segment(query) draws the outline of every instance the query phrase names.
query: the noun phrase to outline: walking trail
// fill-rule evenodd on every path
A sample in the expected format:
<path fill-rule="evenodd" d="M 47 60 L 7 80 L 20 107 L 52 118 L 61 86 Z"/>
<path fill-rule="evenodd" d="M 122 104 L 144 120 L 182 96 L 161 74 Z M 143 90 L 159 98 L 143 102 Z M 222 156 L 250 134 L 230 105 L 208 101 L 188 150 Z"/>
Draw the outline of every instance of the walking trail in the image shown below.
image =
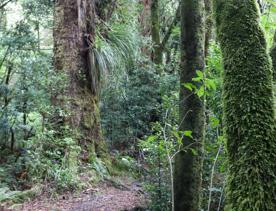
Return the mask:
<path fill-rule="evenodd" d="M 31 201 L 25 203 L 14 210 L 27 211 L 138 211 L 145 210 L 146 203 L 145 194 L 142 188 L 140 183 L 126 180 L 119 184 L 112 181 L 108 181 L 102 182 L 93 187 L 88 188 L 77 194 L 70 193 L 66 193 L 57 197 L 53 198 L 48 197 L 44 194 L 36 198 Z"/>

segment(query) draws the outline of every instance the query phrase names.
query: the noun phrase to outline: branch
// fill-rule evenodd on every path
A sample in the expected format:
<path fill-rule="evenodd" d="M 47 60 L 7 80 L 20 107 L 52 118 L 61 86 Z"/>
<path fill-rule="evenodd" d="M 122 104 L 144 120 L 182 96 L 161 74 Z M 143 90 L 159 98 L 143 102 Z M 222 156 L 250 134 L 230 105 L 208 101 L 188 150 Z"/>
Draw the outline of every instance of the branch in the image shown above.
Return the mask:
<path fill-rule="evenodd" d="M 7 1 L 3 3 L 0 5 L 0 9 L 3 9 L 6 5 L 12 1 L 13 0 L 7 0 Z"/>
<path fill-rule="evenodd" d="M 161 50 L 163 50 L 171 35 L 174 27 L 176 26 L 179 21 L 180 13 L 180 6 L 178 6 L 175 17 L 174 18 L 174 19 L 171 24 L 169 28 L 162 41 L 160 46 Z"/>
<path fill-rule="evenodd" d="M 1 69 L 9 53 L 9 51 L 11 47 L 9 44 L 8 48 L 7 48 L 3 58 L 1 62 L 0 63 L 0 69 Z"/>
<path fill-rule="evenodd" d="M 214 177 L 216 164 L 219 157 L 220 153 L 222 149 L 222 145 L 220 145 L 215 158 L 213 164 L 211 172 L 210 184 L 209 189 L 209 196 L 208 203 L 208 207 L 207 211 L 210 211 L 211 205 L 212 193 L 213 183 L 213 179 Z"/>

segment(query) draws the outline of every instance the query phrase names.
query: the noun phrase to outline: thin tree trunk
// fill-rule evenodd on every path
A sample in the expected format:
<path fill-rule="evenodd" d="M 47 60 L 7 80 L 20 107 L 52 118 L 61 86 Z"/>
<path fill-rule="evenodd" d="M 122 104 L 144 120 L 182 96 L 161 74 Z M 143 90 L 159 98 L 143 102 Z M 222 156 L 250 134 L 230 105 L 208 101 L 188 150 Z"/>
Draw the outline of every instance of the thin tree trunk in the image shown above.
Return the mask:
<path fill-rule="evenodd" d="M 196 211 L 200 210 L 200 201 L 202 177 L 203 146 L 204 132 L 204 102 L 195 94 L 183 86 L 184 83 L 193 83 L 192 78 L 196 77 L 196 71 L 199 70 L 204 71 L 205 62 L 204 61 L 204 0 L 200 0 L 196 1 L 192 0 L 181 0 L 181 66 L 180 79 L 180 130 L 185 131 L 187 130 L 192 131 L 193 139 L 185 137 L 183 141 L 183 148 L 190 146 L 188 150 L 183 150 L 178 153 L 175 158 L 174 183 L 174 189 L 175 211 Z M 198 152 L 195 156 L 192 151 Z M 199 87 L 199 83 L 195 85 Z"/>
<path fill-rule="evenodd" d="M 68 79 L 67 85 L 65 89 L 62 93 L 56 93 L 53 102 L 63 108 L 69 115 L 65 122 L 70 125 L 72 132 L 76 130 L 81 134 L 80 143 L 82 149 L 91 153 L 96 152 L 98 156 L 105 152 L 105 145 L 101 134 L 99 110 L 98 104 L 99 100 L 99 73 L 90 66 L 89 59 L 89 50 L 92 46 L 95 38 L 95 5 L 94 1 L 86 0 L 58 0 L 55 2 L 54 31 L 54 51 L 55 55 L 54 60 L 54 66 L 56 71 L 65 73 Z"/>
<path fill-rule="evenodd" d="M 160 65 L 162 64 L 162 52 L 161 48 L 160 29 L 160 21 L 159 4 L 159 0 L 151 0 L 151 30 L 153 46 L 153 56 L 152 54 L 153 61 L 155 64 Z"/>
<path fill-rule="evenodd" d="M 208 56 L 209 50 L 210 41 L 212 37 L 213 27 L 213 19 L 212 14 L 213 16 L 212 9 L 212 1 L 214 0 L 204 0 L 205 4 L 205 11 L 206 15 L 205 26 L 205 59 Z"/>
<path fill-rule="evenodd" d="M 179 22 L 180 10 L 179 6 L 176 11 L 175 16 L 173 20 L 165 34 L 162 40 L 161 41 L 160 29 L 161 31 L 160 24 L 159 0 L 151 0 L 151 33 L 153 45 L 153 49 L 152 60 L 156 65 L 162 65 L 163 61 L 163 54 L 165 50 L 165 47 L 170 38 L 174 28 Z"/>
<path fill-rule="evenodd" d="M 261 28 L 259 22 L 259 13 L 256 0 L 215 0 L 215 10 L 218 35 L 222 50 L 224 67 L 224 115 L 225 133 L 227 141 L 228 162 L 229 170 L 227 185 L 227 210 L 244 211 L 268 211 L 276 210 L 276 188 L 275 184 L 276 178 L 275 174 L 276 170 L 276 142 L 275 125 L 273 105 L 272 82 L 272 73 L 264 33 Z"/>
<path fill-rule="evenodd" d="M 141 31 L 142 36 L 147 37 L 150 35 L 151 29 L 151 25 L 149 20 L 151 17 L 151 1 L 149 0 L 141 0 L 140 3 L 141 7 L 143 8 L 140 15 L 139 20 Z"/>

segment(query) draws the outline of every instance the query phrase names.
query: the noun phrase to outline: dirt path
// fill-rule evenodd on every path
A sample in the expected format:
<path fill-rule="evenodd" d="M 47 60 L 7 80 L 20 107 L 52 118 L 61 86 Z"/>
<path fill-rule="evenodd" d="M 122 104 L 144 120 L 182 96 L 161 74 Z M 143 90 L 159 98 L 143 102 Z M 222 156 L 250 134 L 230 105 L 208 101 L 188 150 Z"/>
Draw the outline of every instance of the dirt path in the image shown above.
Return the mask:
<path fill-rule="evenodd" d="M 146 202 L 145 197 L 140 184 L 136 182 L 124 183 L 124 185 L 115 185 L 111 182 L 105 182 L 100 184 L 93 188 L 90 188 L 81 192 L 80 194 L 76 195 L 69 193 L 59 196 L 58 199 L 48 199 L 43 195 L 36 199 L 32 201 L 23 204 L 18 210 L 23 211 L 76 211 L 111 211 L 144 210 L 140 208 L 145 206 Z"/>

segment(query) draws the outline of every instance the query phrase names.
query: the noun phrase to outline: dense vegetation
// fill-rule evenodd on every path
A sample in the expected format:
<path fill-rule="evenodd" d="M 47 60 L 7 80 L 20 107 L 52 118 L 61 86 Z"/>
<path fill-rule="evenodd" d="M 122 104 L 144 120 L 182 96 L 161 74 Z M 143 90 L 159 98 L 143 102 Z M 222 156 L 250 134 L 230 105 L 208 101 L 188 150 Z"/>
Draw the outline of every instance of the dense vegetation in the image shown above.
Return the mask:
<path fill-rule="evenodd" d="M 276 171 L 275 158 L 276 154 L 275 125 L 276 2 L 272 0 L 197 0 L 57 0 L 2 0 L 0 4 L 0 205 L 13 207 L 46 193 L 59 195 L 68 191 L 78 193 L 91 184 L 96 185 L 101 181 L 111 181 L 117 183 L 115 178 L 124 176 L 133 178 L 142 183 L 147 203 L 145 210 L 156 210 L 195 211 L 200 210 L 263 211 L 276 210 Z"/>

